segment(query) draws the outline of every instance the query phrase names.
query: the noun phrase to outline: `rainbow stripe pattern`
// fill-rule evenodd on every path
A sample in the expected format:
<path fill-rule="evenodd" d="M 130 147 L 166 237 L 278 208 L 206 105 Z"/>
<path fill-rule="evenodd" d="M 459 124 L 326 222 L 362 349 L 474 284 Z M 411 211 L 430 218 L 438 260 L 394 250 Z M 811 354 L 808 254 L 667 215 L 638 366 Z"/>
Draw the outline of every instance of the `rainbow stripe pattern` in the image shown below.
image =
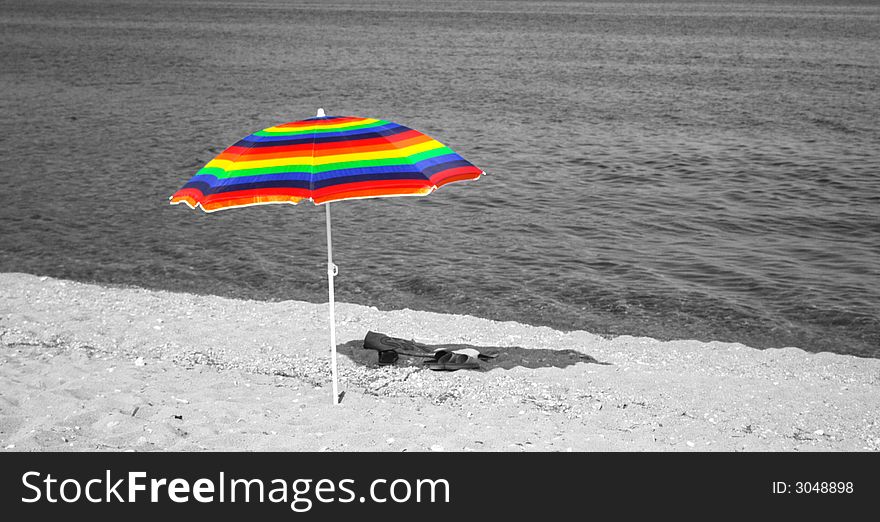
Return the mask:
<path fill-rule="evenodd" d="M 322 116 L 270 127 L 250 135 L 229 147 L 199 170 L 185 185 L 170 198 L 172 204 L 185 203 L 192 208 L 200 207 L 207 212 L 242 206 L 285 203 L 296 204 L 305 199 L 320 204 L 338 200 L 392 196 L 426 195 L 448 183 L 479 178 L 484 172 L 441 143 L 420 132 L 392 122 L 378 119 L 341 116 Z"/>

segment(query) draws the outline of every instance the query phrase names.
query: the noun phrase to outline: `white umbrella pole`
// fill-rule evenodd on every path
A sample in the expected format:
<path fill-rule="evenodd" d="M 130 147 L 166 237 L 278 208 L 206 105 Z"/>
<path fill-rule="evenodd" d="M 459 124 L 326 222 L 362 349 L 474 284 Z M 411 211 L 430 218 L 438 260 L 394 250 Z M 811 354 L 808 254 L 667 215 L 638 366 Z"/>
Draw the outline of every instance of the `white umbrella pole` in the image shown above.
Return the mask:
<path fill-rule="evenodd" d="M 338 273 L 338 267 L 333 263 L 332 256 L 331 222 L 330 207 L 330 202 L 324 204 L 326 212 L 326 221 L 327 243 L 328 265 L 327 269 L 328 273 L 329 309 L 330 338 L 331 358 L 332 383 L 333 403 L 334 405 L 338 404 L 337 357 L 336 352 L 335 317 L 334 288 L 334 278 Z"/>

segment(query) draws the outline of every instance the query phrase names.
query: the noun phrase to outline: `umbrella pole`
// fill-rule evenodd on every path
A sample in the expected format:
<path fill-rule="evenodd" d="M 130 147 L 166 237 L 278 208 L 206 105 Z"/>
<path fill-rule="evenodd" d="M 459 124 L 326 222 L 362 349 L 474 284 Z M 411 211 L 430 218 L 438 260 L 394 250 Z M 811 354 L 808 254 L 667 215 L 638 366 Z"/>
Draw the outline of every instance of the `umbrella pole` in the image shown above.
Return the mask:
<path fill-rule="evenodd" d="M 333 405 L 339 404 L 338 388 L 335 324 L 334 283 L 334 278 L 338 273 L 338 267 L 333 263 L 332 256 L 331 222 L 330 205 L 328 201 L 325 205 L 328 264 L 327 270 L 328 276 L 329 306 L 330 342 L 331 354 L 331 363 L 332 383 Z"/>

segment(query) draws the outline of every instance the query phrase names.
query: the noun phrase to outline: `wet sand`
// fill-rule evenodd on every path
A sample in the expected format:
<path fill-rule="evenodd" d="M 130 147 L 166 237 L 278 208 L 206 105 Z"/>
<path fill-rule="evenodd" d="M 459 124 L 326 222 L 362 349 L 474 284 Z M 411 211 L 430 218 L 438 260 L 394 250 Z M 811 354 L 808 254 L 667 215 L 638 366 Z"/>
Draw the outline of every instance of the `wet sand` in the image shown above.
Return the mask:
<path fill-rule="evenodd" d="M 796 348 L 758 350 L 740 344 L 683 340 L 666 342 L 627 336 L 608 339 L 583 331 L 565 332 L 515 323 L 409 310 L 386 311 L 344 303 L 337 308 L 341 405 L 334 408 L 330 396 L 326 305 L 295 301 L 261 302 L 130 288 L 106 287 L 16 273 L 0 273 L 0 447 L 8 451 L 152 450 L 435 451 L 807 451 L 820 450 L 875 451 L 880 449 L 880 360 L 828 353 L 812 354 Z M 421 368 L 420 361 L 404 357 L 393 367 L 377 367 L 375 352 L 363 350 L 360 343 L 368 329 L 433 345 L 456 344 L 499 355 L 479 371 L 435 372 Z"/>

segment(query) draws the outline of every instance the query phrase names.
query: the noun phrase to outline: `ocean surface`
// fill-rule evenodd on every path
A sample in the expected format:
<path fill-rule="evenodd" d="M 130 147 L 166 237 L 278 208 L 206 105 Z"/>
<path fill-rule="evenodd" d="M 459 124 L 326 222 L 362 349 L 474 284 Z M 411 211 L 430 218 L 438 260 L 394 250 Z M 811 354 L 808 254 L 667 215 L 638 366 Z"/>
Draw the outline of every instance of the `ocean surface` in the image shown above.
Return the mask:
<path fill-rule="evenodd" d="M 410 307 L 602 333 L 735 341 L 762 348 L 787 346 L 880 358 L 880 6 L 875 2 L 586 2 L 476 1 L 308 2 L 258 1 L 20 1 L 0 3 L 0 269 L 97 282 L 270 300 L 327 301 L 323 209 L 312 205 L 255 207 L 211 214 L 168 205 L 168 197 L 220 150 L 259 128 L 313 116 L 319 106 L 330 114 L 385 118 L 426 132 L 489 173 L 477 182 L 448 185 L 429 197 L 344 202 L 332 205 L 337 299 L 389 309 Z"/>

